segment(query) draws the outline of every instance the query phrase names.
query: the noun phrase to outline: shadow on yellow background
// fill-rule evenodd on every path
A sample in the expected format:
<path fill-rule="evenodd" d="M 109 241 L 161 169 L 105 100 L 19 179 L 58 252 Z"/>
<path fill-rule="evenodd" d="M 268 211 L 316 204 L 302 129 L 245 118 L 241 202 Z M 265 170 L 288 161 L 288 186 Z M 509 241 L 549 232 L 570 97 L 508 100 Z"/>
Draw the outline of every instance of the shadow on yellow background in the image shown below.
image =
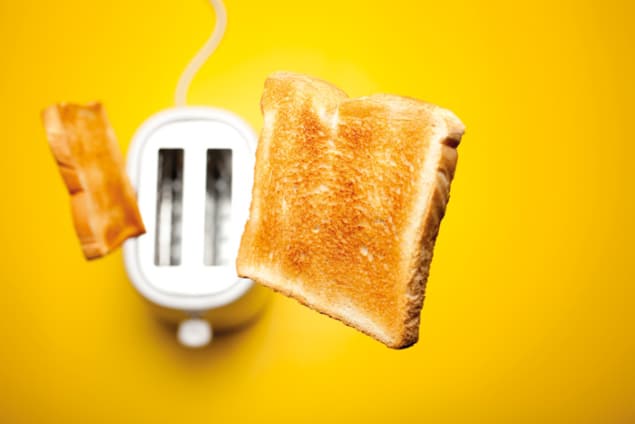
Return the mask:
<path fill-rule="evenodd" d="M 276 294 L 259 320 L 239 333 L 217 338 L 211 347 L 194 352 L 177 346 L 172 329 L 159 325 L 127 280 L 120 253 L 86 264 L 72 229 L 67 196 L 47 146 L 38 116 L 41 108 L 56 101 L 104 101 L 124 152 L 136 128 L 151 114 L 171 106 L 178 74 L 209 34 L 214 18 L 205 0 L 163 1 L 0 1 L 0 95 L 2 202 L 0 213 L 0 422 L 398 422 L 635 423 L 635 318 L 633 145 L 635 81 L 633 5 L 625 1 L 389 1 L 227 1 L 229 28 L 218 51 L 194 79 L 189 103 L 224 107 L 244 117 L 258 130 L 261 125 L 259 99 L 266 74 L 282 69 L 313 74 L 341 86 L 352 96 L 385 91 L 422 98 L 452 109 L 467 125 L 447 216 L 442 225 L 423 311 L 420 343 L 405 351 L 392 351 L 354 331 Z"/>

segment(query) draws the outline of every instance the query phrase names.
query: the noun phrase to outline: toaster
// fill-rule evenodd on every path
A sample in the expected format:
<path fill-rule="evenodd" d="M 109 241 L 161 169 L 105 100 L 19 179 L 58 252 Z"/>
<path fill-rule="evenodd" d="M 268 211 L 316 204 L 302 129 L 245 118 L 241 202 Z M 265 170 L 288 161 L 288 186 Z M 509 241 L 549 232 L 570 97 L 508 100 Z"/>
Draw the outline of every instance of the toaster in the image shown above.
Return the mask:
<path fill-rule="evenodd" d="M 188 347 L 199 347 L 210 343 L 214 333 L 237 328 L 254 318 L 264 305 L 269 292 L 248 279 L 240 278 L 236 275 L 235 261 L 242 232 L 249 213 L 255 156 L 256 136 L 252 128 L 239 117 L 227 111 L 215 108 L 182 106 L 163 111 L 149 118 L 134 135 L 127 158 L 127 172 L 136 191 L 139 208 L 148 232 L 137 238 L 126 241 L 123 247 L 125 269 L 136 290 L 151 303 L 158 316 L 176 324 L 178 340 Z"/>

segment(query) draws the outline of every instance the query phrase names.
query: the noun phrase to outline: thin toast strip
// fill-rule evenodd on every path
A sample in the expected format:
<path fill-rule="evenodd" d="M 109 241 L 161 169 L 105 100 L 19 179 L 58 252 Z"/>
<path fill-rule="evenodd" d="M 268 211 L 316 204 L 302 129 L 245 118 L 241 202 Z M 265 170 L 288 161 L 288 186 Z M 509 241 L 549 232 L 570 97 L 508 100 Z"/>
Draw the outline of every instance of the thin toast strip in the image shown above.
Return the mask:
<path fill-rule="evenodd" d="M 116 248 L 128 238 L 138 236 L 146 232 L 136 201 L 135 193 L 125 172 L 123 158 L 104 109 L 100 103 L 91 103 L 84 106 L 70 103 L 61 103 L 49 107 L 43 110 L 42 117 L 50 147 L 70 196 L 73 223 L 84 254 L 87 259 L 102 257 Z"/>

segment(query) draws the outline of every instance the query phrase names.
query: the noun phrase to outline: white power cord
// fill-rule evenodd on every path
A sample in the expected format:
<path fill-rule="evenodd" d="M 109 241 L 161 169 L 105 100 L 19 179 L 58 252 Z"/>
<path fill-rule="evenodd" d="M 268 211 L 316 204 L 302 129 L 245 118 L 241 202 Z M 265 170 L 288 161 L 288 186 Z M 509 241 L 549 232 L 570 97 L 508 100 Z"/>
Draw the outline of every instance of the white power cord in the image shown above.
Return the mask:
<path fill-rule="evenodd" d="M 175 94 L 175 102 L 176 106 L 185 106 L 187 94 L 188 90 L 193 78 L 200 68 L 209 58 L 217 48 L 224 34 L 227 23 L 227 16 L 225 7 L 222 0 L 209 0 L 216 14 L 216 23 L 213 31 L 210 37 L 186 67 L 179 79 Z"/>

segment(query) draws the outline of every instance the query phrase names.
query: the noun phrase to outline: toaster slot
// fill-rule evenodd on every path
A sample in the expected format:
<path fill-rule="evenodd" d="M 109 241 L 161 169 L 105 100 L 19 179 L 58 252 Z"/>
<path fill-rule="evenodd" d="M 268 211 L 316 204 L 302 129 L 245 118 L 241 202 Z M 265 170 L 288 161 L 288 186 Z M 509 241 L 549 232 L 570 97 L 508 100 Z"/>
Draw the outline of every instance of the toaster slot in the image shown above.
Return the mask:
<path fill-rule="evenodd" d="M 179 265 L 181 261 L 181 232 L 183 189 L 183 169 L 184 149 L 160 149 L 158 153 L 158 171 L 156 217 L 155 264 L 160 266 Z"/>
<path fill-rule="evenodd" d="M 232 258 L 231 251 L 231 221 L 232 181 L 232 149 L 208 149 L 207 154 L 205 229 L 204 264 L 211 266 L 229 265 Z"/>

